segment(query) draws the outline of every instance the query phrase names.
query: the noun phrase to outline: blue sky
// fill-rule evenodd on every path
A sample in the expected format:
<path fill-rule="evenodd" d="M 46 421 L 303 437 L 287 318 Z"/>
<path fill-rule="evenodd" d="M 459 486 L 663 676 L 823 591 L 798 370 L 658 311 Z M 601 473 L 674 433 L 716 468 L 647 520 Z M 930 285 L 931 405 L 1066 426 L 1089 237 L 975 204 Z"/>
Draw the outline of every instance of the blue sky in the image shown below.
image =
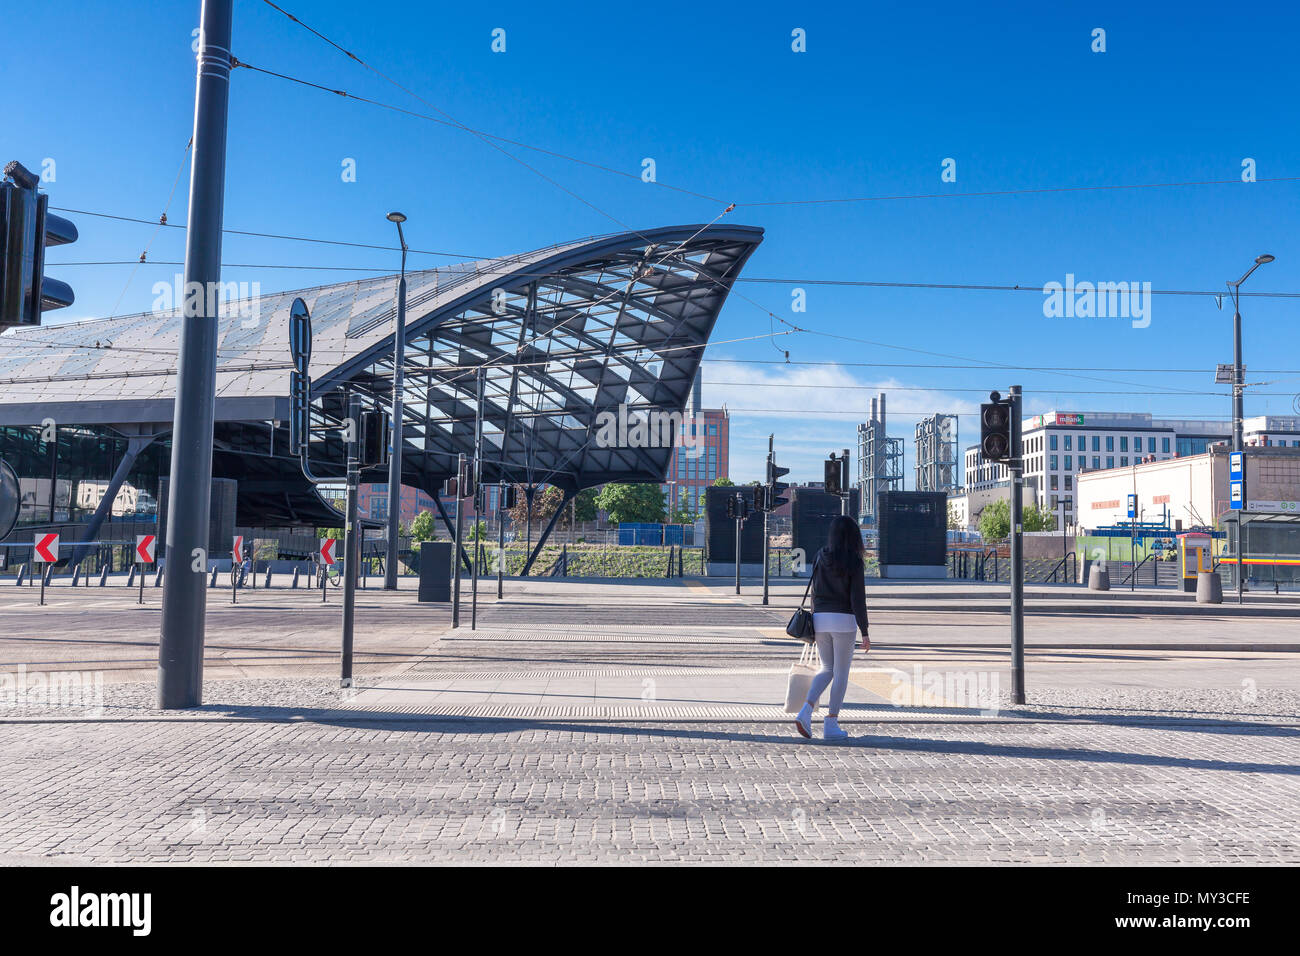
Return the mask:
<path fill-rule="evenodd" d="M 854 427 L 877 389 L 888 390 L 892 433 L 906 438 L 909 488 L 914 419 L 935 411 L 970 413 L 989 389 L 1024 384 L 1027 410 L 1142 410 L 1169 417 L 1226 417 L 1229 397 L 1211 383 L 1214 363 L 1231 360 L 1231 308 L 1207 296 L 1154 296 L 1147 329 L 1121 319 L 1044 317 L 1042 286 L 1054 280 L 1149 282 L 1156 289 L 1220 291 L 1263 251 L 1277 256 L 1244 287 L 1253 292 L 1300 292 L 1300 183 L 1262 180 L 1300 176 L 1295 4 L 1262 2 L 1226 15 L 1219 4 L 989 4 L 863 5 L 840 11 L 796 4 L 649 4 L 574 5 L 568 17 L 536 4 L 447 5 L 286 0 L 285 8 L 465 124 L 634 174 L 653 157 L 658 180 L 717 198 L 698 198 L 531 152 L 519 155 L 592 205 L 586 205 L 465 132 L 241 70 L 232 79 L 226 228 L 391 244 L 390 208 L 406 212 L 411 246 L 473 256 L 504 254 L 620 229 L 712 220 L 737 201 L 726 221 L 764 226 L 767 238 L 745 271 L 749 277 L 1029 286 L 1030 292 L 858 288 L 803 284 L 739 284 L 713 335 L 719 341 L 767 333 L 771 312 L 814 332 L 775 339 L 798 365 L 755 363 L 782 358 L 767 339 L 712 348 L 705 363 L 705 403 L 732 408 L 732 474 L 757 478 L 769 431 L 797 480 L 818 478 L 825 453 L 854 445 Z M 17 158 L 34 170 L 53 159 L 52 205 L 155 220 L 173 187 L 192 125 L 197 2 L 123 3 L 48 2 L 26 10 L 23 29 L 0 36 L 0 75 L 6 95 L 0 161 Z M 49 253 L 47 272 L 72 283 L 79 301 L 47 322 L 148 310 L 153 282 L 171 280 L 175 266 L 109 266 L 58 267 L 60 262 L 138 259 L 152 227 L 75 215 L 81 241 Z M 234 54 L 245 62 L 424 113 L 431 109 L 362 68 L 258 0 L 236 0 Z M 1249 381 L 1266 381 L 1247 402 L 1247 414 L 1291 414 L 1300 379 L 1297 298 L 1242 298 Z M 224 262 L 394 268 L 392 253 L 227 236 Z M 1233 184 L 806 205 L 745 205 L 775 201 L 1200 181 L 1234 180 Z M 350 278 L 367 273 L 234 267 L 224 277 L 276 291 Z M 182 259 L 184 231 L 165 228 L 148 249 L 150 260 Z M 1110 371 L 1060 372 L 901 367 L 905 364 L 1092 367 Z M 185 221 L 188 162 L 168 216 Z M 791 312 L 793 288 L 806 289 L 807 312 Z M 491 52 L 493 29 L 505 29 L 506 52 Z M 1092 53 L 1093 29 L 1106 30 L 1106 52 Z M 793 29 L 806 31 L 806 53 L 791 51 Z M 962 417 L 962 445 L 974 440 L 975 419 Z M 956 182 L 940 180 L 945 158 L 956 160 Z M 448 257 L 412 257 L 412 267 L 448 262 Z M 356 182 L 341 177 L 345 159 L 356 160 Z M 1239 182 L 1248 157 L 1260 182 Z"/>

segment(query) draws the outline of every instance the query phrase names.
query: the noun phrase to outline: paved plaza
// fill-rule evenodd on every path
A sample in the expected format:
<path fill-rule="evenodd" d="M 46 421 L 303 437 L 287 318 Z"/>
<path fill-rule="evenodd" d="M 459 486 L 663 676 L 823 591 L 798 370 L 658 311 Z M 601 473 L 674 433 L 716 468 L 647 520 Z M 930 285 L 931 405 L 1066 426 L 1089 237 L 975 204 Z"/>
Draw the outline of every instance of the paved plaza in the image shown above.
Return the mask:
<path fill-rule="evenodd" d="M 359 592 L 356 687 L 337 686 L 339 594 L 300 591 L 210 592 L 205 706 L 185 713 L 154 710 L 158 592 L 141 608 L 126 589 L 50 589 L 48 607 L 34 608 L 25 589 L 0 592 L 0 673 L 25 682 L 27 695 L 0 708 L 0 863 L 218 862 L 614 862 L 1157 863 L 1300 862 L 1300 638 L 1293 623 L 1300 606 L 1283 596 L 1251 595 L 1244 606 L 1199 607 L 1172 591 L 1096 594 L 1073 588 L 1030 588 L 1027 623 L 1029 703 L 1011 705 L 1005 585 L 870 585 L 873 650 L 856 661 L 842 722 L 854 737 L 841 745 L 798 739 L 782 706 L 788 669 L 799 649 L 782 631 L 802 584 L 777 581 L 767 608 L 754 581 L 737 598 L 730 583 L 704 579 L 616 582 L 507 580 L 504 601 L 485 583 L 474 630 L 467 601 L 456 629 L 445 606 L 418 605 L 413 590 Z M 95 681 L 92 698 L 60 701 L 53 689 L 70 673 Z"/>

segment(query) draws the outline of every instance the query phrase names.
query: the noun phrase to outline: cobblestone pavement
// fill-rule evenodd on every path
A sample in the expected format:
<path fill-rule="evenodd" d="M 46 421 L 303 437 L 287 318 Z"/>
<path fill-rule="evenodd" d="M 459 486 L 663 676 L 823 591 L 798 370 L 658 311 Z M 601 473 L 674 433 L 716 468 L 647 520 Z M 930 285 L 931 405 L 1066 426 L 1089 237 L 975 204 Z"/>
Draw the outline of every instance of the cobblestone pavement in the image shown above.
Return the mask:
<path fill-rule="evenodd" d="M 0 862 L 391 862 L 873 862 L 1300 863 L 1300 727 L 1243 722 L 1128 724 L 1119 717 L 1102 721 L 858 725 L 865 734 L 844 745 L 794 740 L 785 726 L 769 723 L 585 724 L 514 721 L 338 721 L 290 718 L 0 724 Z"/>

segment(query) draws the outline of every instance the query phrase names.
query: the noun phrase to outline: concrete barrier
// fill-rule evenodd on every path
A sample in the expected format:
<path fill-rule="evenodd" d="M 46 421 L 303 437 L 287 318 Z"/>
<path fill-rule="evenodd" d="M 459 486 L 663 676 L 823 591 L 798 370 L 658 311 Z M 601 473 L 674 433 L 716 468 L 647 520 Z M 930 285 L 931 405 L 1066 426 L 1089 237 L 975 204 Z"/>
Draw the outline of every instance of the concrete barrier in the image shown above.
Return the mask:
<path fill-rule="evenodd" d="M 1110 591 L 1110 584 L 1109 571 L 1098 564 L 1094 564 L 1090 569 L 1089 574 L 1088 587 L 1091 590 L 1104 591 Z"/>
<path fill-rule="evenodd" d="M 1199 571 L 1197 577 L 1196 604 L 1221 604 L 1223 600 L 1222 579 L 1217 571 Z"/>

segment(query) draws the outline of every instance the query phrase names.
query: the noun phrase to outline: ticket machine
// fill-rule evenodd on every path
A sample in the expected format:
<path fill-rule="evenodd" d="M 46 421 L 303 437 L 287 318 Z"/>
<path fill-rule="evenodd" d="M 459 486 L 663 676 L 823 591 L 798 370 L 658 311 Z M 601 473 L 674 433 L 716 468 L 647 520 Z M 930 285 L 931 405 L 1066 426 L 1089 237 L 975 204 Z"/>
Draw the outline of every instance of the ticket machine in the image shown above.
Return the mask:
<path fill-rule="evenodd" d="M 1209 572 L 1214 570 L 1212 539 L 1208 533 L 1191 532 L 1178 535 L 1178 553 L 1181 570 L 1183 591 L 1195 593 L 1197 586 L 1197 576 L 1199 572 Z"/>

